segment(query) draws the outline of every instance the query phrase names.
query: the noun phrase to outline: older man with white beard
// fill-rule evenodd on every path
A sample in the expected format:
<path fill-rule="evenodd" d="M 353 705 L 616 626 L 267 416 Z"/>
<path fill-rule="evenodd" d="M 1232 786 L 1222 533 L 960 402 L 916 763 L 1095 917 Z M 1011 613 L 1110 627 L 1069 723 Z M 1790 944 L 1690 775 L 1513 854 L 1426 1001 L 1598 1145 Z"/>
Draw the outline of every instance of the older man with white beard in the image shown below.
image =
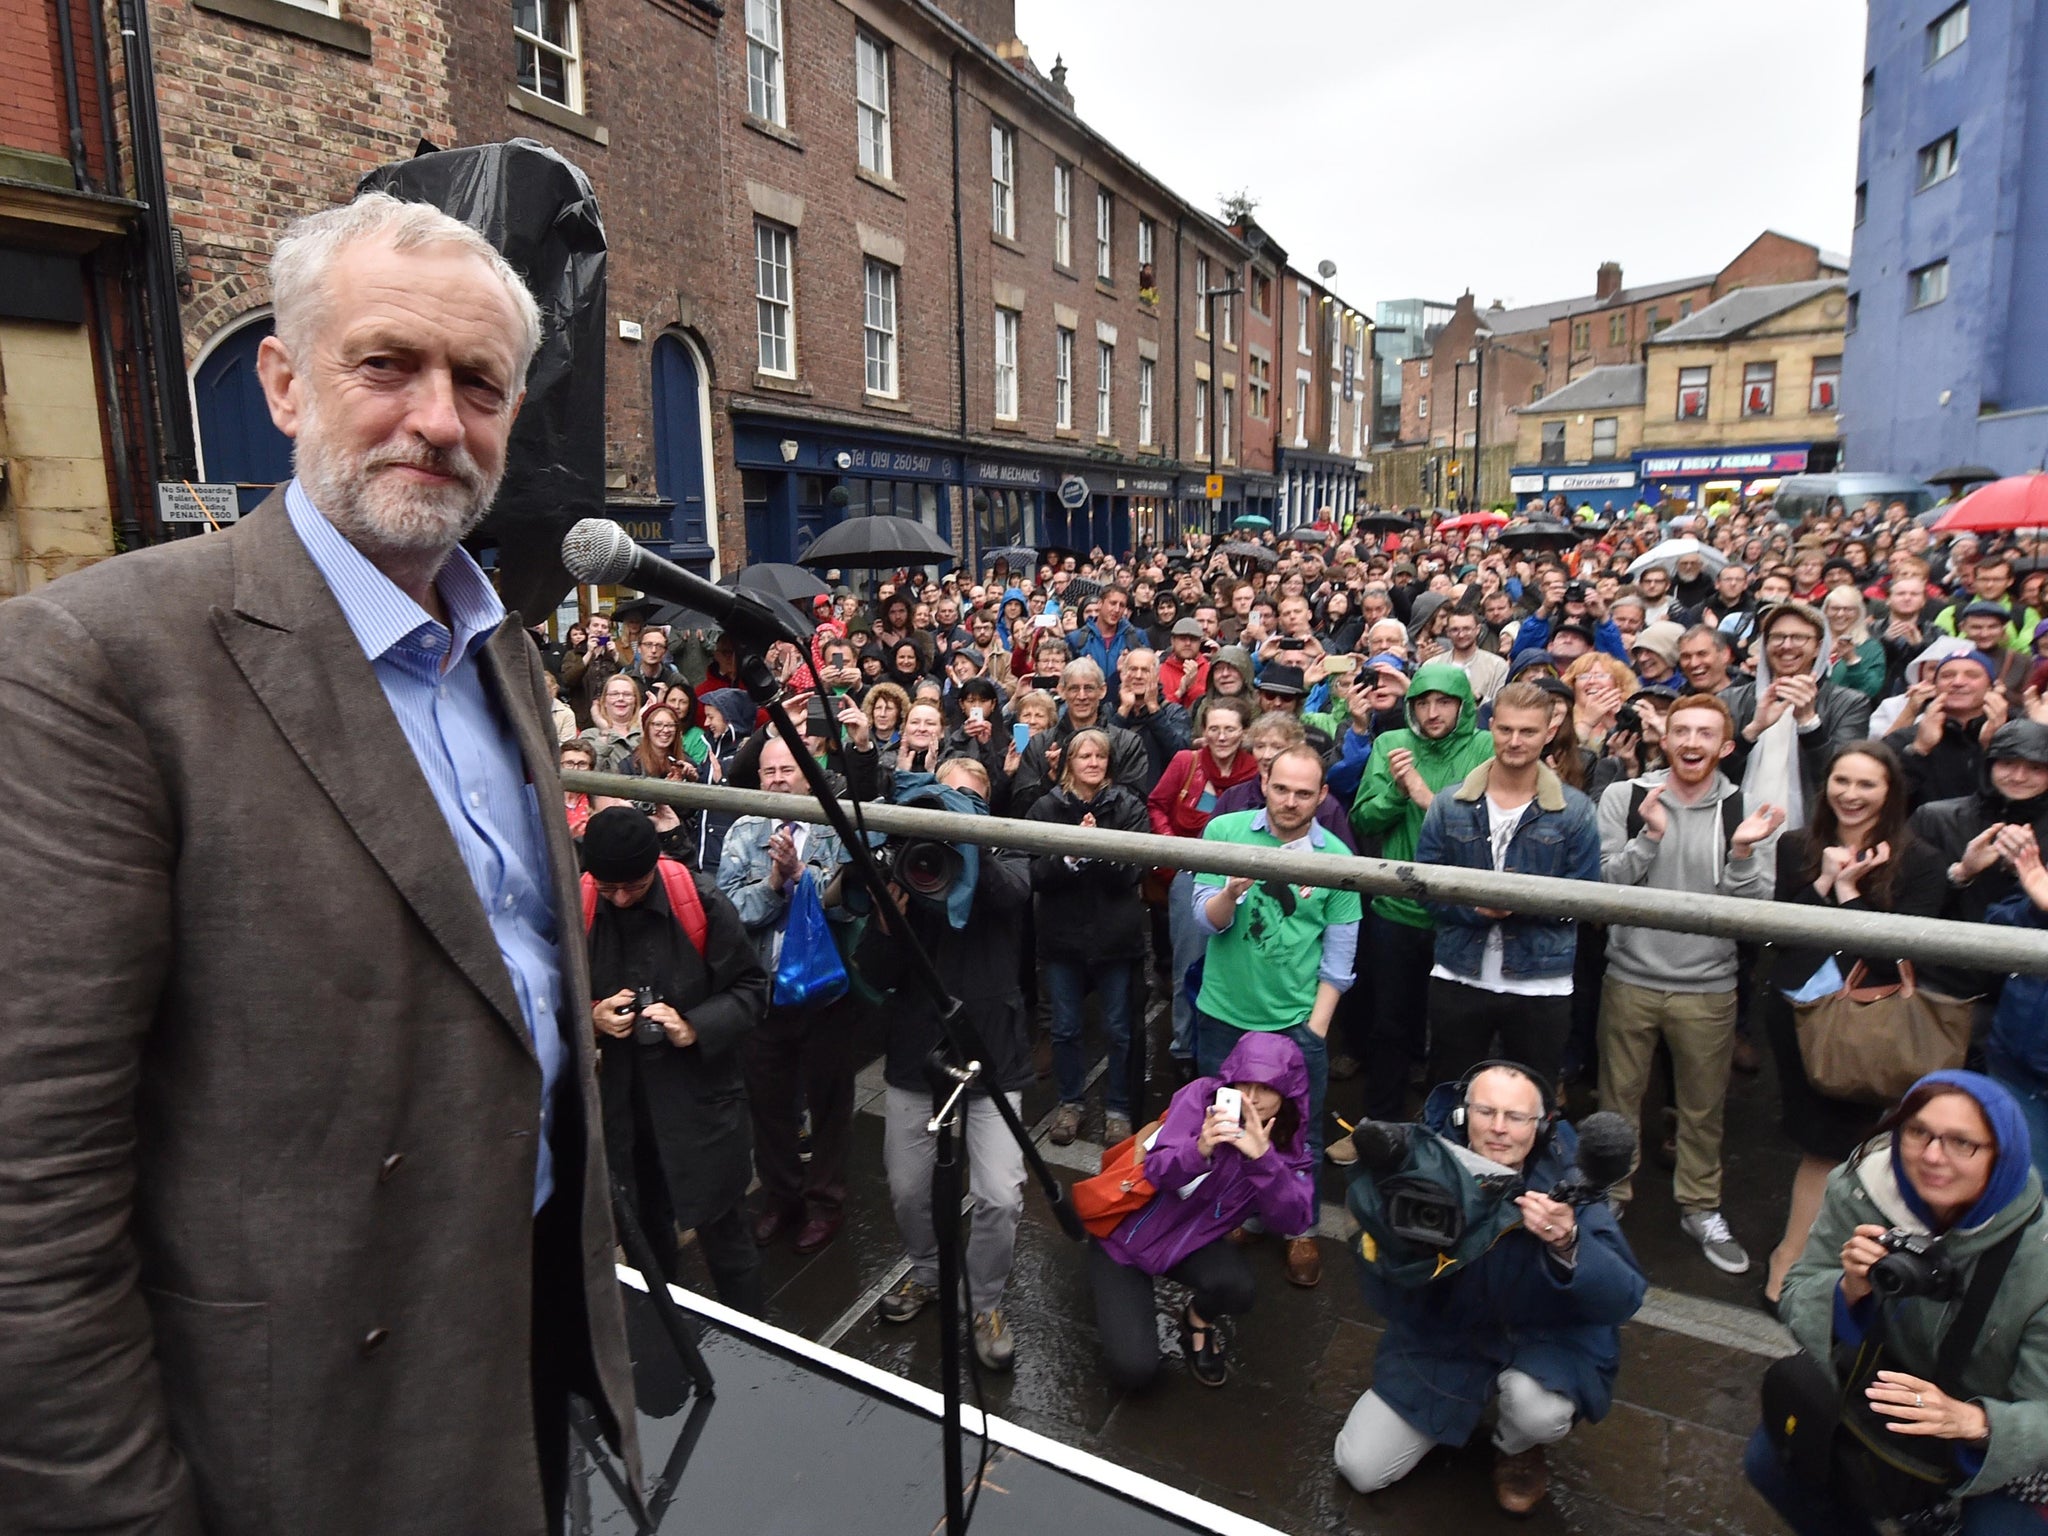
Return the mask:
<path fill-rule="evenodd" d="M 280 239 L 270 274 L 277 325 L 257 364 L 274 422 L 295 441 L 295 481 L 230 531 L 115 558 L 0 606 L 0 883 L 61 889 L 65 898 L 0 934 L 0 1242 L 0 1314 L 37 1322 L 0 1332 L 0 1455 L 8 1514 L 20 1526 L 335 1535 L 366 1530 L 473 1529 L 533 1536 L 562 1527 L 570 1390 L 590 1398 L 632 1462 L 632 1394 L 616 1280 L 577 889 L 538 654 L 458 541 L 489 508 L 541 328 L 522 281 L 477 233 L 431 207 L 374 195 L 299 222 Z"/>

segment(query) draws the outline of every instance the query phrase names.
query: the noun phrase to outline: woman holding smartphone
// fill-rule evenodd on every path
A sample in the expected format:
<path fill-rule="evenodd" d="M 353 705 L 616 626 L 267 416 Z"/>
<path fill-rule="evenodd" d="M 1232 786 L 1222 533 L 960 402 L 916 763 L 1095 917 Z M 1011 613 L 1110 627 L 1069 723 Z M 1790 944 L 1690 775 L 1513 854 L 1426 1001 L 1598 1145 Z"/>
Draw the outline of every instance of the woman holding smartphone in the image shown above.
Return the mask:
<path fill-rule="evenodd" d="M 1230 1231 L 1254 1213 L 1274 1232 L 1301 1231 L 1313 1222 L 1314 1197 L 1307 1137 L 1308 1075 L 1299 1047 L 1283 1033 L 1248 1032 L 1223 1062 L 1219 1076 L 1195 1078 L 1176 1093 L 1142 1153 L 1143 1173 L 1156 1192 L 1144 1207 L 1125 1217 L 1108 1237 L 1092 1242 L 1089 1263 L 1098 1327 L 1110 1378 L 1125 1391 L 1145 1387 L 1156 1377 L 1160 1362 L 1155 1327 L 1154 1278 L 1164 1276 L 1194 1291 L 1179 1320 L 1182 1351 L 1191 1374 L 1204 1386 L 1219 1387 L 1228 1379 L 1228 1361 L 1217 1320 L 1251 1310 L 1256 1290 L 1248 1258 L 1227 1240 Z"/>

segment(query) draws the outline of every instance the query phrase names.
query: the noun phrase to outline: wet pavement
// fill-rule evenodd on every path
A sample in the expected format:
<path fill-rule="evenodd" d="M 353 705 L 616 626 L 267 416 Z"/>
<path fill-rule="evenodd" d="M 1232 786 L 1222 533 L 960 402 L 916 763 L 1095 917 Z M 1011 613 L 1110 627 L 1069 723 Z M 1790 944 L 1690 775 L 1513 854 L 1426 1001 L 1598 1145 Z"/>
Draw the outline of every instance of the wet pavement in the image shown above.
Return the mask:
<path fill-rule="evenodd" d="M 1735 1078 L 1728 1114 L 1724 1211 L 1753 1260 L 1748 1276 L 1722 1275 L 1679 1230 L 1668 1172 L 1646 1157 L 1624 1228 L 1654 1288 L 1642 1317 L 1627 1326 L 1614 1411 L 1599 1425 L 1581 1425 L 1551 1455 L 1552 1497 L 1525 1521 L 1512 1522 L 1495 1507 L 1485 1434 L 1462 1451 L 1435 1451 L 1401 1483 L 1370 1497 L 1353 1493 L 1332 1470 L 1331 1447 L 1350 1405 L 1369 1387 L 1380 1322 L 1360 1298 L 1343 1244 L 1342 1170 L 1324 1167 L 1323 1284 L 1307 1291 L 1286 1284 L 1277 1242 L 1254 1248 L 1258 1303 L 1230 1332 L 1231 1381 L 1220 1391 L 1203 1390 L 1180 1365 L 1164 1287 L 1158 1328 L 1168 1367 L 1144 1394 L 1116 1391 L 1100 1369 L 1084 1265 L 1035 1194 L 1028 1197 L 1006 1312 L 1018 1346 L 1014 1373 L 983 1376 L 979 1386 L 990 1412 L 1288 1532 L 1431 1532 L 1515 1522 L 1533 1531 L 1770 1533 L 1782 1529 L 1740 1476 L 1740 1451 L 1755 1422 L 1757 1384 L 1770 1357 L 1788 1346 L 1754 1303 L 1766 1258 L 1779 1234 L 1795 1156 L 1776 1128 L 1777 1098 L 1767 1063 L 1762 1076 Z M 911 1380 L 939 1385 L 935 1312 L 901 1327 L 876 1320 L 872 1300 L 900 1274 L 901 1255 L 882 1173 L 878 1065 L 864 1072 L 848 1223 L 831 1247 L 804 1260 L 782 1243 L 763 1254 L 773 1322 Z M 1065 1180 L 1093 1170 L 1099 1151 L 1099 1098 L 1073 1147 L 1055 1148 L 1042 1137 L 1056 1098 L 1047 1079 L 1027 1093 L 1024 1118 Z M 1358 1083 L 1332 1083 L 1330 1106 L 1349 1120 L 1357 1110 Z M 1597 1107 L 1584 1098 L 1566 1104 L 1573 1116 Z"/>

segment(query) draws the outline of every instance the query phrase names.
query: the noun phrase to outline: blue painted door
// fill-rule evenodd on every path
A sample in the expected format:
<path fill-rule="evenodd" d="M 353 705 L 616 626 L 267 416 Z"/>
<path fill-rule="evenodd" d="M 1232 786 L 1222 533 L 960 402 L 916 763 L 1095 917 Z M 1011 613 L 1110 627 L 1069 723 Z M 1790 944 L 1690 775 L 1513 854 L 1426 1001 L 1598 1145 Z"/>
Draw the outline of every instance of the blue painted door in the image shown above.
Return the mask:
<path fill-rule="evenodd" d="M 256 372 L 256 350 L 274 328 L 267 318 L 248 324 L 215 347 L 197 371 L 193 387 L 206 476 L 210 482 L 238 484 L 241 509 L 246 515 L 274 488 L 291 477 L 291 442 L 273 425 Z"/>
<path fill-rule="evenodd" d="M 688 346 L 674 335 L 663 335 L 653 344 L 652 367 L 656 482 L 659 495 L 675 504 L 674 539 L 676 557 L 688 563 L 709 561 L 711 553 L 707 516 L 703 383 L 696 361 Z"/>

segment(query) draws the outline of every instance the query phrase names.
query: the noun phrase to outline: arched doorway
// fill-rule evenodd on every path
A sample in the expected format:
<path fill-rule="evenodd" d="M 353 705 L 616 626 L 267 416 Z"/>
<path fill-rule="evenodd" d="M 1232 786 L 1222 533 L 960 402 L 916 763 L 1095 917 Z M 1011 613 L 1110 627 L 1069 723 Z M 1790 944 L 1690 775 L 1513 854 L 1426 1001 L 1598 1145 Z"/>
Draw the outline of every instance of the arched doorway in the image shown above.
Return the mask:
<path fill-rule="evenodd" d="M 655 472 L 658 495 L 674 504 L 673 557 L 686 565 L 713 568 L 718 558 L 714 480 L 709 473 L 711 456 L 708 371 L 695 344 L 676 332 L 666 332 L 654 341 L 652 360 Z"/>
<path fill-rule="evenodd" d="M 204 479 L 237 484 L 242 513 L 251 512 L 277 485 L 291 479 L 291 442 L 272 422 L 256 372 L 256 353 L 263 339 L 274 331 L 271 316 L 267 312 L 244 322 L 214 340 L 193 370 L 193 393 Z"/>

